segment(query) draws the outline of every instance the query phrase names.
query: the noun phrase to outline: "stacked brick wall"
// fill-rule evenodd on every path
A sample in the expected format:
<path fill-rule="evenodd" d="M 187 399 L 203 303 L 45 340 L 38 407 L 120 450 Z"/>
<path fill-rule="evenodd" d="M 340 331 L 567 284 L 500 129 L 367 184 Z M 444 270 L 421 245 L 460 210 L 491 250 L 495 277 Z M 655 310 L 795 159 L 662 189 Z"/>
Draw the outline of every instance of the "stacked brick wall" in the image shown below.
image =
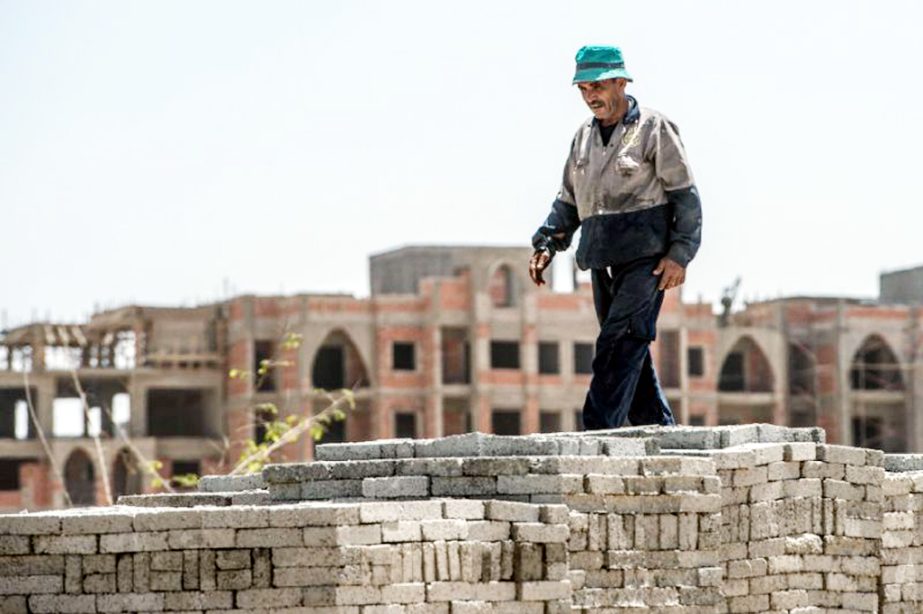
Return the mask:
<path fill-rule="evenodd" d="M 310 464 L 279 465 L 268 468 L 264 476 L 275 500 L 353 497 L 380 499 L 442 497 L 493 499 L 521 502 L 565 504 L 568 509 L 570 577 L 575 589 L 572 601 L 579 612 L 595 612 L 635 607 L 713 606 L 720 601 L 721 570 L 718 566 L 720 485 L 711 459 L 636 455 L 657 451 L 657 445 L 648 438 L 502 437 L 475 434 L 429 442 L 398 441 L 318 446 L 318 458 L 327 459 Z"/>
<path fill-rule="evenodd" d="M 727 575 L 723 590 L 730 612 L 790 612 L 803 608 L 846 609 L 857 612 L 878 611 L 879 541 L 881 526 L 881 490 L 883 453 L 877 451 L 810 443 L 749 444 L 715 453 L 714 457 L 722 484 L 722 561 Z"/>
<path fill-rule="evenodd" d="M 261 475 L 205 478 L 196 493 L 123 497 L 119 506 L 70 512 L 0 516 L 0 612 L 101 611 L 262 611 L 270 605 L 282 612 L 324 614 L 464 614 L 476 612 L 601 613 L 656 611 L 677 614 L 757 612 L 800 614 L 839 612 L 923 613 L 923 456 L 885 455 L 879 451 L 825 444 L 821 430 L 750 425 L 718 428 L 632 428 L 589 434 L 507 437 L 473 434 L 433 440 L 397 440 L 317 446 L 318 462 L 267 466 Z"/>
<path fill-rule="evenodd" d="M 902 455 L 886 458 L 889 471 L 882 484 L 884 498 L 880 557 L 881 565 L 881 614 L 900 614 L 923 611 L 923 456 L 907 457 Z"/>
<path fill-rule="evenodd" d="M 566 554 L 567 510 L 562 506 L 496 502 L 434 501 L 337 504 L 309 503 L 275 506 L 177 509 L 114 507 L 104 513 L 79 511 L 0 517 L 0 612 L 252 611 L 311 612 L 319 614 L 415 614 L 497 612 L 536 613 L 567 609 L 570 595 Z"/>

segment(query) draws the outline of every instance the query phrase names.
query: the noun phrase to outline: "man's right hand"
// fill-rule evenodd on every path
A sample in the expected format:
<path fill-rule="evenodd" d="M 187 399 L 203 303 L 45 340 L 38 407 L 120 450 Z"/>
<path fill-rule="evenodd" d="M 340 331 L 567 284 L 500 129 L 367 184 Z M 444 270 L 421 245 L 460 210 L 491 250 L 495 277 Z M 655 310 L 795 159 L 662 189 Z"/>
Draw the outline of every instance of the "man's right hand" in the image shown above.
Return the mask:
<path fill-rule="evenodd" d="M 543 272 L 548 266 L 553 258 L 548 250 L 536 250 L 530 259 L 529 270 L 530 279 L 538 286 L 544 285 L 546 283 L 543 277 Z"/>

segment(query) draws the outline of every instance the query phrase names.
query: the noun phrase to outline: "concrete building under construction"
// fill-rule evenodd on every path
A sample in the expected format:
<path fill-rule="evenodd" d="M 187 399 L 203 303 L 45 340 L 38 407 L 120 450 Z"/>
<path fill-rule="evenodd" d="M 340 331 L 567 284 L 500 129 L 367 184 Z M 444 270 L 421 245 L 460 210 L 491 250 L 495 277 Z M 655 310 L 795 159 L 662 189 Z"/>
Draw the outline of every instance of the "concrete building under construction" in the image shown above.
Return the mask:
<path fill-rule="evenodd" d="M 62 507 L 66 493 L 75 504 L 105 503 L 108 496 L 152 490 L 141 465 L 155 459 L 163 476 L 224 471 L 239 457 L 244 440 L 261 436 L 260 405 L 273 402 L 285 415 L 318 412 L 330 402 L 324 390 L 353 388 L 356 407 L 328 429 L 324 442 L 397 437 L 436 437 L 474 430 L 504 434 L 578 430 L 598 331 L 589 285 L 576 283 L 572 292 L 533 287 L 527 276 L 528 247 L 406 247 L 370 257 L 370 297 L 341 295 L 243 296 L 197 308 L 126 307 L 100 312 L 81 325 L 38 322 L 5 331 L 0 339 L 0 510 Z M 683 302 L 680 290 L 667 293 L 653 350 L 660 378 L 679 422 L 695 426 L 758 422 L 826 428 L 828 441 L 889 450 L 923 452 L 923 381 L 919 376 L 923 289 L 923 268 L 881 274 L 882 294 L 877 302 L 842 298 L 794 297 L 748 304 L 744 310 L 716 317 L 711 304 Z M 284 363 L 261 378 L 228 378 L 230 368 L 254 372 L 265 359 Z M 310 459 L 314 443 L 307 438 L 283 451 L 285 460 Z M 282 342 L 290 332 L 300 335 L 301 345 L 292 349 Z M 100 433 L 98 449 L 91 434 Z"/>

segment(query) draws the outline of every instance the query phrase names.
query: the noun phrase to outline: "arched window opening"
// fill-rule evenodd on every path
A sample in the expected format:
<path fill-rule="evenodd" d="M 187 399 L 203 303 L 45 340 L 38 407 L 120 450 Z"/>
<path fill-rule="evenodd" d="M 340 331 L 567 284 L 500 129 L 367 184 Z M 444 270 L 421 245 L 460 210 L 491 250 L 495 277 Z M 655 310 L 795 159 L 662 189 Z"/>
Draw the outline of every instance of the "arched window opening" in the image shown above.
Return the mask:
<path fill-rule="evenodd" d="M 510 265 L 503 264 L 495 269 L 489 280 L 488 287 L 488 293 L 494 307 L 513 307 L 516 303 L 516 280 Z"/>
<path fill-rule="evenodd" d="M 851 388 L 855 390 L 884 390 L 899 391 L 904 389 L 903 382 L 900 371 L 900 365 L 895 354 L 881 336 L 873 335 L 866 339 L 853 358 L 850 374 Z"/>
<path fill-rule="evenodd" d="M 794 396 L 801 395 L 810 395 L 814 394 L 815 388 L 815 362 L 812 356 L 808 350 L 797 344 L 791 343 L 788 347 L 788 366 L 789 388 L 790 393 Z"/>
<path fill-rule="evenodd" d="M 337 330 L 329 334 L 323 342 L 315 355 L 312 367 L 312 386 L 319 389 L 330 390 L 356 387 L 360 388 L 370 386 L 370 381 L 361 357 L 355 345 L 345 332 Z"/>
<path fill-rule="evenodd" d="M 142 472 L 136 456 L 128 448 L 124 448 L 118 452 L 114 463 L 112 483 L 113 495 L 116 501 L 121 496 L 138 494 L 142 494 Z"/>
<path fill-rule="evenodd" d="M 733 347 L 725 359 L 721 369 L 719 380 L 719 391 L 726 392 L 772 392 L 774 379 L 768 359 L 751 337 L 742 337 Z"/>
<path fill-rule="evenodd" d="M 73 451 L 66 461 L 64 471 L 65 487 L 73 504 L 77 506 L 90 506 L 96 504 L 95 472 L 91 458 L 83 451 L 78 449 Z"/>

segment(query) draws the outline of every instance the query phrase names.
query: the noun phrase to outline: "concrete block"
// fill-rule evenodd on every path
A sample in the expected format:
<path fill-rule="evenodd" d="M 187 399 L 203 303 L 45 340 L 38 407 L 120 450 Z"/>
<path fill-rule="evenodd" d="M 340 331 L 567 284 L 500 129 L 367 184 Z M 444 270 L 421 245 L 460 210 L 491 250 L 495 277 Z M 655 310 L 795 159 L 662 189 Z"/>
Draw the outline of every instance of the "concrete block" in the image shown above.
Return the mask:
<path fill-rule="evenodd" d="M 452 458 L 416 458 L 412 459 L 404 459 L 395 463 L 395 475 L 424 475 L 434 477 L 458 477 L 463 475 L 463 465 L 465 461 L 470 459 Z"/>
<path fill-rule="evenodd" d="M 23 535 L 6 535 L 0 534 L 0 555 L 13 555 L 26 554 L 30 552 L 30 537 Z"/>
<path fill-rule="evenodd" d="M 421 541 L 422 537 L 420 521 L 392 521 L 388 522 L 383 522 L 381 526 L 381 541 L 385 543 L 398 542 L 408 542 Z"/>
<path fill-rule="evenodd" d="M 884 467 L 887 472 L 900 472 L 923 471 L 923 455 L 919 454 L 884 454 Z"/>
<path fill-rule="evenodd" d="M 497 520 L 515 522 L 537 522 L 539 519 L 540 508 L 534 505 L 516 502 L 496 500 L 485 501 L 485 518 L 492 520 Z"/>
<path fill-rule="evenodd" d="M 438 519 L 443 517 L 443 502 L 436 500 L 428 501 L 386 502 L 364 502 L 358 505 L 361 523 L 370 523 L 387 521 L 410 520 Z"/>
<path fill-rule="evenodd" d="M 200 506 L 226 506 L 230 504 L 230 493 L 184 492 L 186 493 L 158 494 L 134 495 L 124 495 L 118 498 L 117 505 L 141 507 L 161 507 L 188 508 Z"/>
<path fill-rule="evenodd" d="M 358 461 L 349 461 L 328 463 L 330 467 L 329 472 L 329 479 L 338 480 L 347 480 L 394 476 L 396 465 L 396 461 L 392 460 L 360 460 Z"/>
<path fill-rule="evenodd" d="M 428 541 L 466 539 L 468 532 L 468 526 L 466 522 L 462 520 L 450 519 L 442 520 L 424 520 L 420 522 L 423 538 Z"/>
<path fill-rule="evenodd" d="M 361 460 L 376 459 L 383 458 L 381 448 L 378 442 L 373 441 L 369 442 L 320 444 L 315 447 L 315 458 L 319 461 L 338 461 Z"/>
<path fill-rule="evenodd" d="M 445 518 L 456 519 L 484 519 L 485 515 L 485 506 L 483 501 L 475 500 L 468 500 L 448 499 L 443 502 L 443 514 Z"/>
<path fill-rule="evenodd" d="M 38 614 L 66 614 L 87 613 L 96 612 L 96 595 L 43 595 L 31 594 L 28 598 L 29 611 Z"/>
<path fill-rule="evenodd" d="M 466 476 L 464 477 L 435 477 L 431 478 L 432 495 L 439 497 L 463 497 L 497 495 L 497 478 L 485 477 Z"/>
<path fill-rule="evenodd" d="M 840 445 L 819 445 L 817 448 L 817 460 L 846 465 L 865 466 L 867 458 L 866 455 L 866 450 L 862 448 L 856 448 Z"/>
<path fill-rule="evenodd" d="M 201 515 L 201 526 L 206 529 L 219 528 L 263 528 L 269 526 L 270 510 L 263 506 L 235 506 L 210 510 Z"/>
<path fill-rule="evenodd" d="M 244 475 L 208 475 L 200 477 L 197 486 L 198 491 L 203 492 L 237 492 L 251 490 L 265 489 L 268 486 L 261 473 L 255 473 Z"/>
<path fill-rule="evenodd" d="M 65 534 L 88 534 L 111 533 L 122 533 L 132 531 L 133 523 L 132 515 L 127 513 L 107 513 L 84 513 L 64 516 L 60 519 L 61 525 L 61 532 Z"/>
<path fill-rule="evenodd" d="M 222 548 L 233 547 L 234 543 L 235 533 L 234 529 L 190 529 L 188 530 L 172 530 L 167 532 L 167 542 L 170 549 L 189 549 Z"/>
<path fill-rule="evenodd" d="M 465 476 L 478 476 L 495 477 L 499 475 L 523 475 L 529 473 L 532 463 L 532 459 L 521 457 L 508 457 L 490 457 L 466 458 L 462 460 L 462 471 Z"/>
<path fill-rule="evenodd" d="M 235 543 L 235 547 L 240 548 L 283 547 L 290 546 L 302 543 L 302 534 L 300 530 L 296 528 L 265 528 L 261 529 L 241 529 L 236 532 Z"/>
<path fill-rule="evenodd" d="M 497 457 L 510 456 L 544 456 L 557 455 L 562 453 L 561 447 L 562 443 L 551 437 L 537 436 L 507 436 L 487 435 L 481 440 L 482 444 L 479 456 L 493 456 Z M 573 448 L 574 453 L 579 449 L 579 444 Z"/>
<path fill-rule="evenodd" d="M 567 494 L 583 492 L 583 476 L 577 475 L 549 475 L 531 474 L 522 476 L 510 476 L 500 475 L 497 479 L 497 493 L 502 494 Z"/>
<path fill-rule="evenodd" d="M 301 483 L 301 499 L 308 500 L 320 500 L 344 498 L 362 497 L 362 480 L 357 479 L 355 480 L 332 480 L 322 481 L 312 480 Z M 347 445 L 345 444 L 327 444 L 330 445 Z"/>
<path fill-rule="evenodd" d="M 511 534 L 513 540 L 534 543 L 566 543 L 570 534 L 567 525 L 551 525 L 539 523 L 513 523 Z"/>
<path fill-rule="evenodd" d="M 164 594 L 164 608 L 169 611 L 177 610 L 181 611 L 210 610 L 226 610 L 233 607 L 233 592 L 222 590 L 215 591 L 183 591 Z"/>
<path fill-rule="evenodd" d="M 174 509 L 146 509 L 135 514 L 133 520 L 134 531 L 162 531 L 172 529 L 187 529 L 202 528 L 202 510 Z"/>
<path fill-rule="evenodd" d="M 155 593 L 128 593 L 101 595 L 96 596 L 96 603 L 97 611 L 102 613 L 115 612 L 133 612 L 146 611 L 151 612 L 164 610 L 164 595 Z"/>
<path fill-rule="evenodd" d="M 92 554 L 97 552 L 97 535 L 64 535 L 58 536 L 40 535 L 33 538 L 34 553 L 39 554 Z"/>
<path fill-rule="evenodd" d="M 362 481 L 362 495 L 367 498 L 377 499 L 426 498 L 429 494 L 429 478 L 425 476 L 398 476 L 394 477 L 366 478 Z"/>
<path fill-rule="evenodd" d="M 479 432 L 469 433 L 428 440 L 417 440 L 414 444 L 414 456 L 418 458 L 451 457 L 467 457 L 484 456 L 483 451 L 486 440 L 489 436 Z"/>
<path fill-rule="evenodd" d="M 58 593 L 63 592 L 63 578 L 59 575 L 31 575 L 27 576 L 10 576 L 4 577 L 0 583 L 0 595 L 21 594 Z"/>
<path fill-rule="evenodd" d="M 273 608 L 294 607 L 301 605 L 302 591 L 297 588 L 274 588 L 270 589 L 253 589 L 236 591 L 236 607 L 243 609 L 260 609 L 265 608 L 267 604 L 272 604 Z"/>

